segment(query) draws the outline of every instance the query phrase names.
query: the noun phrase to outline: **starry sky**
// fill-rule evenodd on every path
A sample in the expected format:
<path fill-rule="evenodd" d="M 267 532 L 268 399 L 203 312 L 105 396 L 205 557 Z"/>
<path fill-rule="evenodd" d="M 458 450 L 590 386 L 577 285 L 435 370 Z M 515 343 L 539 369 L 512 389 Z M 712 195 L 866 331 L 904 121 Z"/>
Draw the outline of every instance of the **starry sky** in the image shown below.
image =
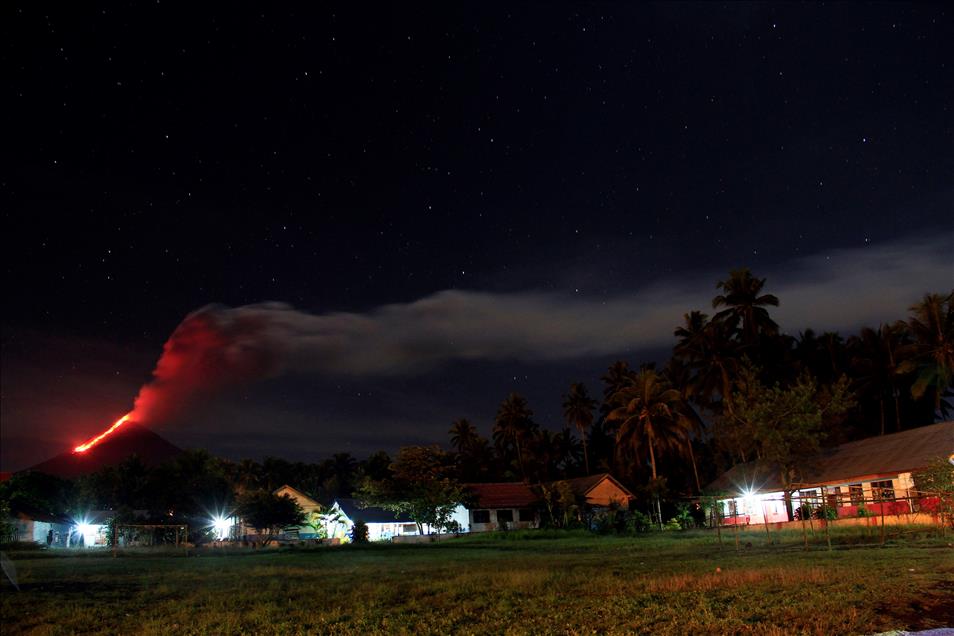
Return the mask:
<path fill-rule="evenodd" d="M 954 14 L 943 4 L 675 4 L 443 3 L 425 6 L 215 6 L 164 2 L 48 8 L 32 2 L 6 5 L 0 27 L 5 116 L 2 169 L 4 296 L 2 319 L 2 470 L 22 469 L 91 436 L 128 410 L 174 329 L 189 313 L 215 302 L 243 316 L 247 306 L 279 302 L 292 357 L 268 377 L 223 388 L 157 430 L 173 442 L 234 457 L 276 455 L 305 460 L 445 440 L 452 419 L 466 415 L 488 434 L 497 403 L 512 389 L 526 394 L 543 426 L 560 427 L 560 397 L 571 381 L 586 381 L 595 394 L 599 375 L 612 360 L 663 360 L 684 311 L 707 308 L 717 282 L 731 267 L 750 266 L 783 301 L 776 314 L 789 334 L 809 327 L 844 331 L 900 317 L 924 292 L 949 289 L 954 278 Z M 317 332 L 350 344 L 332 360 L 326 348 L 300 345 Z"/>

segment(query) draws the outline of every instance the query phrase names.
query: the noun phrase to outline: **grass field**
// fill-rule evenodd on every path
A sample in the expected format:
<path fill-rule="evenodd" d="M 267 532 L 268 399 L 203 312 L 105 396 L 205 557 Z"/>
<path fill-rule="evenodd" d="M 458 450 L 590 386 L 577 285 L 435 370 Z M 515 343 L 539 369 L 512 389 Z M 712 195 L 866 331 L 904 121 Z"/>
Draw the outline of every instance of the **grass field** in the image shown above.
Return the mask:
<path fill-rule="evenodd" d="M 3 634 L 61 634 L 77 632 L 167 634 L 245 633 L 642 633 L 665 634 L 726 633 L 863 633 L 954 625 L 954 535 L 911 534 L 889 540 L 887 546 L 857 545 L 877 540 L 856 531 L 836 532 L 834 552 L 817 543 L 804 552 L 801 533 L 774 534 L 778 544 L 769 546 L 764 532 L 742 533 L 737 552 L 733 533 L 727 533 L 721 550 L 713 532 L 664 533 L 630 538 L 540 532 L 456 539 L 438 544 L 274 549 L 234 553 L 218 550 L 170 553 L 142 552 L 121 554 L 117 559 L 104 552 L 66 556 L 47 552 L 10 552 L 18 572 L 20 593 L 4 581 L 2 601 Z"/>

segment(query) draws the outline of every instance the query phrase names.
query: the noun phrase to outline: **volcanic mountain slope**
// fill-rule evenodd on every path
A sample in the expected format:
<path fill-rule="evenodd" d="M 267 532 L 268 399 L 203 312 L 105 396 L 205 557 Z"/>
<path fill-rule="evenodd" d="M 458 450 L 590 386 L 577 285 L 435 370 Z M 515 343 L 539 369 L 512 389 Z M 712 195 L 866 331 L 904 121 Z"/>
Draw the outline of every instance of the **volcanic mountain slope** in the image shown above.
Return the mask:
<path fill-rule="evenodd" d="M 69 479 L 94 472 L 104 467 L 116 465 L 135 453 L 146 466 L 155 466 L 174 458 L 184 451 L 146 427 L 134 422 L 129 422 L 84 452 L 67 451 L 27 469 Z"/>

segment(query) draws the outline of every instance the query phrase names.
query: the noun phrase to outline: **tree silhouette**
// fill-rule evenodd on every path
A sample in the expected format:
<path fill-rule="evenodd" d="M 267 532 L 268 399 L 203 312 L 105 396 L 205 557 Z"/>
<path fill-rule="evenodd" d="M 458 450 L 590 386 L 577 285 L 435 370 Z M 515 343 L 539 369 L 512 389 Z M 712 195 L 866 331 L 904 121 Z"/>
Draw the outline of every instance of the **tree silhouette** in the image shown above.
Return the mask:
<path fill-rule="evenodd" d="M 855 374 L 855 386 L 861 393 L 874 397 L 879 405 L 880 434 L 884 435 L 886 431 L 885 400 L 890 397 L 894 402 L 895 432 L 900 431 L 901 425 L 898 382 L 902 351 L 905 341 L 903 324 L 888 325 L 884 324 L 876 330 L 866 327 L 861 330 L 860 334 L 849 341 L 849 347 L 852 351 L 851 367 Z"/>
<path fill-rule="evenodd" d="M 747 267 L 731 271 L 728 280 L 717 282 L 717 287 L 722 293 L 716 296 L 712 301 L 713 308 L 726 307 L 713 316 L 713 321 L 722 322 L 740 333 L 742 342 L 747 348 L 756 345 L 760 334 L 775 335 L 778 331 L 778 326 L 771 318 L 765 306 L 779 306 L 779 298 L 770 294 L 761 294 L 766 279 L 755 278 Z"/>
<path fill-rule="evenodd" d="M 503 456 L 511 445 L 515 452 L 519 468 L 524 479 L 527 477 L 523 454 L 522 447 L 528 436 L 534 429 L 532 418 L 533 413 L 529 408 L 525 398 L 514 392 L 509 395 L 500 405 L 496 414 L 493 435 L 495 446 Z"/>
<path fill-rule="evenodd" d="M 586 474 L 590 475 L 590 469 L 587 448 L 587 437 L 594 420 L 594 411 L 597 405 L 597 401 L 590 397 L 584 383 L 573 383 L 568 393 L 564 396 L 563 407 L 564 417 L 567 425 L 575 427 L 580 435 L 583 451 Z"/>
<path fill-rule="evenodd" d="M 667 382 L 654 371 L 646 370 L 637 375 L 614 396 L 613 401 L 619 405 L 609 414 L 608 419 L 619 423 L 616 439 L 618 453 L 630 455 L 637 460 L 648 452 L 653 481 L 658 478 L 656 457 L 658 453 L 676 451 L 685 447 L 687 428 L 681 424 L 681 397 L 679 392 L 669 386 Z"/>
<path fill-rule="evenodd" d="M 923 299 L 909 309 L 912 313 L 906 324 L 914 339 L 913 344 L 905 350 L 911 355 L 900 367 L 902 373 L 915 372 L 915 380 L 911 388 L 912 396 L 918 400 L 922 399 L 929 391 L 933 392 L 935 413 L 945 418 L 951 406 L 943 399 L 950 392 L 954 381 L 954 291 L 945 295 L 933 293 L 925 295 Z"/>

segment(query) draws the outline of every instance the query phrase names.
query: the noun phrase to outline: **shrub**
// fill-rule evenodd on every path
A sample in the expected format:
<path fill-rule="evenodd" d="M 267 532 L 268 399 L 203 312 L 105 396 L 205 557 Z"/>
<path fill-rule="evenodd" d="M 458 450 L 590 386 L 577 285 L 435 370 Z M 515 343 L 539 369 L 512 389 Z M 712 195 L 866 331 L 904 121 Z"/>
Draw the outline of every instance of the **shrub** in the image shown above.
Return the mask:
<path fill-rule="evenodd" d="M 369 542 L 369 533 L 367 524 L 361 520 L 356 520 L 353 525 L 349 533 L 349 537 L 354 544 L 365 544 Z"/>
<path fill-rule="evenodd" d="M 648 532 L 652 527 L 652 522 L 649 516 L 637 510 L 633 510 L 628 513 L 626 520 L 625 527 L 627 534 L 634 534 Z"/>
<path fill-rule="evenodd" d="M 837 508 L 832 506 L 822 505 L 814 510 L 816 519 L 829 520 L 829 521 L 836 520 L 838 516 Z"/>
<path fill-rule="evenodd" d="M 677 506 L 676 514 L 669 522 L 675 521 L 678 525 L 680 529 L 684 530 L 689 529 L 695 526 L 695 520 L 692 516 L 688 504 L 682 503 Z"/>
<path fill-rule="evenodd" d="M 595 533 L 603 535 L 609 534 L 615 530 L 616 518 L 616 512 L 609 510 L 607 511 L 600 511 L 593 514 L 590 521 L 590 529 Z"/>

